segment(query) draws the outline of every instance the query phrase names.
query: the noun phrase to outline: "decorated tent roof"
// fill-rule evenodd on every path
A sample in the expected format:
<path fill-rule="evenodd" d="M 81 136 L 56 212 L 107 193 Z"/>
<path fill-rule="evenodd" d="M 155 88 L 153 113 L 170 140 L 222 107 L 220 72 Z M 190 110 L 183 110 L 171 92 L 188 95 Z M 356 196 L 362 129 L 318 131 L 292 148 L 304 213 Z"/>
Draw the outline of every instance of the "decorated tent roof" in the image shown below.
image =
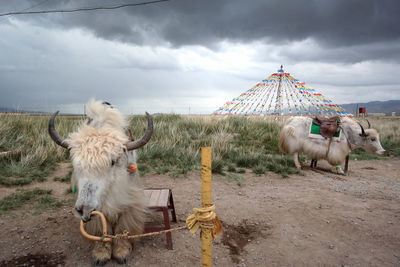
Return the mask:
<path fill-rule="evenodd" d="M 275 116 L 294 115 L 319 115 L 329 117 L 338 115 L 352 117 L 352 114 L 347 112 L 339 105 L 334 103 L 329 99 L 311 87 L 287 73 L 283 69 L 283 65 L 279 70 L 257 84 L 247 91 L 227 102 L 213 113 L 216 115 L 271 115 Z"/>

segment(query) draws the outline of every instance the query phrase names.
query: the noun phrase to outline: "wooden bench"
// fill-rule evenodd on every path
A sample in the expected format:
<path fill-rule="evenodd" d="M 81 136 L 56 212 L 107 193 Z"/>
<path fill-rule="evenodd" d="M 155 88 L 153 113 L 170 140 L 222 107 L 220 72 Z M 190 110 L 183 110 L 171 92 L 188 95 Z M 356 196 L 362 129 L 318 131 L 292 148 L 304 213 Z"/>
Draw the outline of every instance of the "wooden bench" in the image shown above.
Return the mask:
<path fill-rule="evenodd" d="M 146 227 L 145 230 L 146 233 L 150 232 L 154 232 L 171 229 L 170 228 L 169 210 L 171 210 L 172 221 L 177 222 L 175 210 L 172 193 L 171 189 L 165 188 L 152 188 L 144 190 L 145 195 L 148 200 L 148 207 L 150 210 L 162 212 L 163 213 L 164 225 L 163 227 Z M 167 248 L 171 250 L 173 249 L 172 238 L 171 232 L 166 233 Z"/>

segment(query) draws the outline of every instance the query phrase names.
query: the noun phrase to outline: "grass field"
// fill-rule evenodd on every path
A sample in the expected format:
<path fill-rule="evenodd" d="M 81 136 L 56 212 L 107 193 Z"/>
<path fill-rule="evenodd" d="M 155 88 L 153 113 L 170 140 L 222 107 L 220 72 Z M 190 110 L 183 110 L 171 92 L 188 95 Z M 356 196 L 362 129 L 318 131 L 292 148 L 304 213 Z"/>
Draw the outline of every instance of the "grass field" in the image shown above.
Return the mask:
<path fill-rule="evenodd" d="M 154 117 L 154 132 L 151 141 L 144 147 L 138 150 L 139 158 L 138 166 L 142 175 L 152 172 L 174 176 L 184 176 L 189 172 L 200 168 L 200 146 L 213 146 L 212 172 L 227 175 L 227 179 L 240 183 L 240 178 L 238 174 L 251 171 L 260 176 L 268 171 L 276 172 L 285 177 L 292 173 L 297 173 L 291 157 L 281 153 L 278 144 L 280 130 L 283 125 L 282 121 L 268 118 L 250 117 L 233 117 L 225 118 L 210 116 L 160 115 Z M 56 145 L 50 138 L 47 131 L 49 116 L 1 115 L 0 120 L 0 152 L 21 149 L 21 153 L 0 158 L 0 185 L 11 186 L 28 184 L 34 181 L 43 181 L 55 167 L 57 163 L 69 160 L 68 151 Z M 383 117 L 379 118 L 369 117 L 370 122 L 381 134 L 381 143 L 387 151 L 386 156 L 400 156 L 400 122 L 400 118 Z M 67 137 L 68 133 L 74 131 L 83 119 L 82 117 L 73 117 L 59 116 L 56 121 L 56 129 L 62 137 Z M 146 129 L 146 120 L 144 116 L 132 116 L 130 122 L 130 128 L 136 138 L 140 138 Z M 379 158 L 358 149 L 352 152 L 352 158 L 363 159 Z"/>
<path fill-rule="evenodd" d="M 34 181 L 43 181 L 48 175 L 50 171 L 54 169 L 57 163 L 69 159 L 68 152 L 55 144 L 49 137 L 47 129 L 48 125 L 49 116 L 4 115 L 0 117 L 0 151 L 5 151 L 21 149 L 21 153 L 0 158 L 0 184 L 7 186 L 28 184 Z M 57 128 L 62 136 L 67 136 L 68 132 L 76 128 L 81 120 L 79 117 L 61 117 L 57 122 Z"/>
<path fill-rule="evenodd" d="M 51 190 L 45 190 L 38 188 L 33 189 L 29 190 L 20 189 L 16 192 L 0 200 L 0 214 L 5 212 L 19 208 L 24 205 L 30 204 L 29 210 L 33 211 L 38 213 L 43 210 L 59 207 L 65 202 L 54 199 L 51 195 Z"/>

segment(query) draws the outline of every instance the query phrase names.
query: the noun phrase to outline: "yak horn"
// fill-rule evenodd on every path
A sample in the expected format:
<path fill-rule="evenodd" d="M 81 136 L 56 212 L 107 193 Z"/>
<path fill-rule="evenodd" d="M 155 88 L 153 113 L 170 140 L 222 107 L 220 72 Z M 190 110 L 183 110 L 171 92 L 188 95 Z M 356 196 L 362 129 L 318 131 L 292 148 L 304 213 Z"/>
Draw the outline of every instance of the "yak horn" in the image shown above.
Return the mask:
<path fill-rule="evenodd" d="M 370 123 L 366 118 L 365 120 L 367 121 L 368 125 L 368 129 L 372 128 L 371 127 Z"/>
<path fill-rule="evenodd" d="M 67 142 L 60 137 L 57 132 L 54 126 L 54 122 L 55 118 L 59 112 L 60 111 L 56 111 L 51 117 L 49 121 L 49 125 L 48 128 L 49 134 L 53 141 L 59 145 L 67 149 L 69 148 Z"/>
<path fill-rule="evenodd" d="M 364 136 L 364 137 L 368 135 L 366 134 L 364 129 L 360 123 L 358 123 L 361 128 L 362 134 L 361 132 L 360 136 Z"/>
<path fill-rule="evenodd" d="M 147 129 L 144 135 L 141 139 L 135 141 L 131 141 L 126 144 L 126 147 L 128 151 L 136 149 L 141 147 L 145 145 L 150 139 L 152 135 L 153 131 L 153 124 L 152 117 L 146 112 L 148 124 Z"/>

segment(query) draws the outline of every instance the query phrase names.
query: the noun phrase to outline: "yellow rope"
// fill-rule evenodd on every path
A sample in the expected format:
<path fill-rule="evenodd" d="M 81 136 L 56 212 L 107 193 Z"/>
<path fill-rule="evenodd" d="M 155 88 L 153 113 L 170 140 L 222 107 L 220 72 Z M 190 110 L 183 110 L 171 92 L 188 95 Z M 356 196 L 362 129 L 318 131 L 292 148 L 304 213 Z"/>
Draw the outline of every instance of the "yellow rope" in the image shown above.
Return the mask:
<path fill-rule="evenodd" d="M 213 229 L 212 234 L 213 238 L 217 237 L 221 232 L 222 230 L 222 226 L 219 220 L 214 211 L 215 209 L 215 205 L 212 205 L 208 207 L 199 208 L 195 208 L 193 209 L 194 213 L 187 218 L 186 223 L 188 228 L 192 234 L 196 233 L 196 231 L 200 228 L 204 228 Z"/>
<path fill-rule="evenodd" d="M 180 230 L 187 229 L 187 226 L 182 226 L 180 227 L 174 228 L 166 230 L 164 230 L 156 232 L 147 233 L 143 234 L 131 235 L 130 236 L 128 231 L 124 231 L 122 234 L 110 235 L 107 234 L 103 236 L 105 237 L 113 239 L 131 239 L 140 238 L 144 237 L 157 235 Z"/>

